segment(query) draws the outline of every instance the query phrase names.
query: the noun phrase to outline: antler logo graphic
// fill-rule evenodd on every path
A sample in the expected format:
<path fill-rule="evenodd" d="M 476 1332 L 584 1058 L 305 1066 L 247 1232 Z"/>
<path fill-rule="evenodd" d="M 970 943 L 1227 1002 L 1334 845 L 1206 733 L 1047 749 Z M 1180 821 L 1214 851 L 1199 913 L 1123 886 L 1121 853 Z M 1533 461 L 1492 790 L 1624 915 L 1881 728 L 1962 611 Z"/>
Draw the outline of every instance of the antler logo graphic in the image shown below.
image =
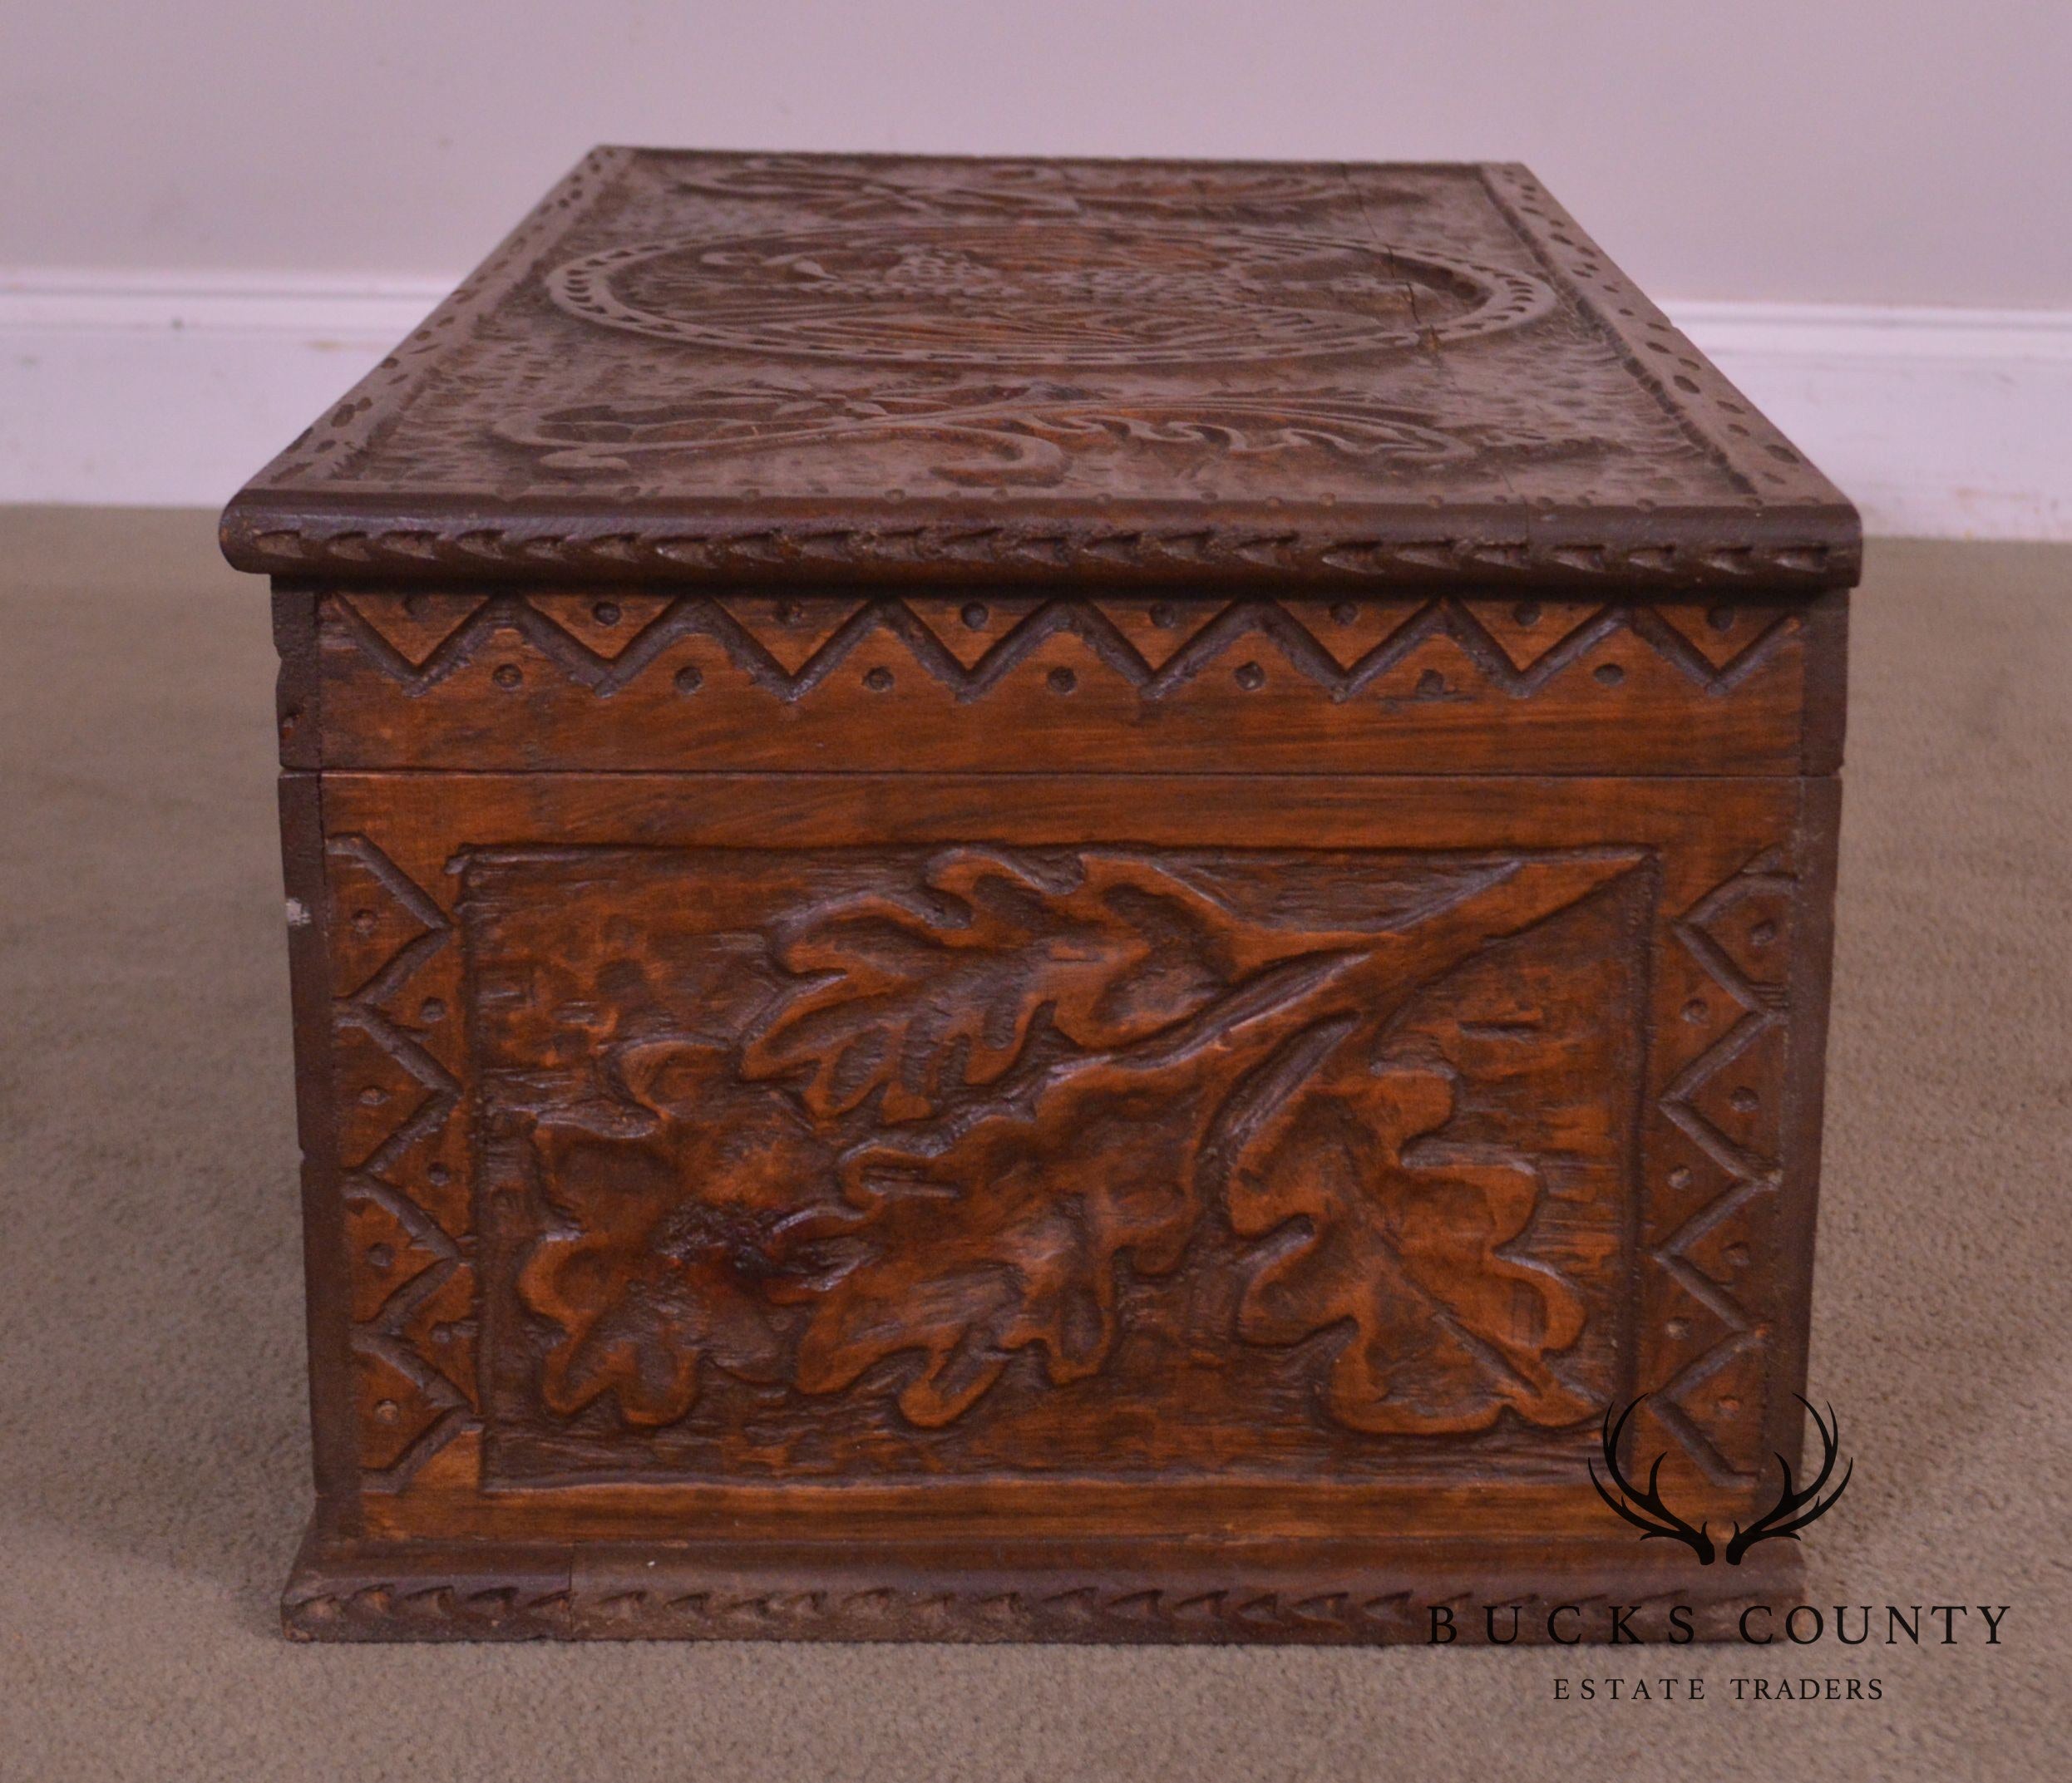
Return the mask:
<path fill-rule="evenodd" d="M 1853 1460 L 1849 1461 L 1841 1480 L 1823 1500 L 1820 1496 L 1833 1470 L 1838 1455 L 1838 1423 L 1831 1405 L 1825 1423 L 1810 1403 L 1800 1396 L 1799 1401 L 1811 1416 L 1821 1435 L 1823 1452 L 1821 1467 L 1814 1479 L 1803 1490 L 1796 1488 L 1792 1469 L 1782 1454 L 1776 1455 L 1782 1477 L 1782 1489 L 1776 1504 L 1744 1529 L 1739 1523 L 1724 1553 L 1729 1564 L 1737 1564 L 1754 1544 L 1772 1538 L 1798 1539 L 1798 1531 L 1820 1517 L 1838 1500 L 1852 1475 Z"/>
<path fill-rule="evenodd" d="M 1597 1475 L 1594 1462 L 1589 1465 L 1592 1482 L 1601 1497 L 1617 1515 L 1644 1532 L 1640 1539 L 1671 1539 L 1689 1545 L 1702 1564 L 1710 1565 L 1715 1559 L 1715 1549 L 1704 1524 L 1695 1528 L 1668 1509 L 1657 1491 L 1660 1470 L 1665 1455 L 1656 1455 L 1645 1492 L 1635 1487 L 1623 1475 L 1616 1455 L 1626 1424 L 1642 1401 L 1636 1397 L 1613 1424 L 1611 1407 L 1607 1406 L 1603 1427 L 1602 1451 L 1606 1467 L 1619 1491 L 1616 1496 Z"/>
<path fill-rule="evenodd" d="M 1825 1491 L 1838 1457 L 1838 1421 L 1830 1405 L 1826 1421 L 1803 1396 L 1795 1396 L 1812 1416 L 1821 1436 L 1823 1453 L 1818 1473 L 1803 1489 L 1798 1486 L 1790 1464 L 1781 1453 L 1775 1455 L 1783 1480 L 1776 1503 L 1745 1527 L 1738 1522 L 1724 1552 L 1727 1564 L 1738 1566 L 1752 1546 L 1768 1539 L 1798 1539 L 1798 1532 L 1830 1510 L 1844 1492 L 1854 1470 L 1852 1460 L 1832 1491 Z M 1636 1486 L 1624 1475 L 1617 1457 L 1626 1426 L 1645 1395 L 1631 1401 L 1614 1423 L 1611 1407 L 1607 1407 L 1602 1428 L 1602 1455 L 1616 1493 L 1598 1476 L 1594 1461 L 1590 1465 L 1591 1479 L 1600 1496 L 1617 1515 L 1643 1531 L 1640 1539 L 1670 1539 L 1690 1546 L 1701 1564 L 1711 1565 L 1718 1554 L 1707 1524 L 1693 1526 L 1665 1505 L 1657 1489 L 1664 1455 L 1655 1456 L 1645 1490 Z"/>

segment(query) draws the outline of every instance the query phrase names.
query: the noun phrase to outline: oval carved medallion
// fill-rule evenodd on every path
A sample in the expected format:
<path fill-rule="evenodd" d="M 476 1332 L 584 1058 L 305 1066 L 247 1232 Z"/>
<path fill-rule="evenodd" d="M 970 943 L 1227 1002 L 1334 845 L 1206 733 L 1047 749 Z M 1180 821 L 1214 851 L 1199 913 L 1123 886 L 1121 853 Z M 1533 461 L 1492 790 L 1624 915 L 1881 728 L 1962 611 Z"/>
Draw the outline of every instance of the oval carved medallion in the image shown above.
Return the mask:
<path fill-rule="evenodd" d="M 553 300 L 568 312 L 604 326 L 681 343 L 742 352 L 923 364 L 1121 366 L 1251 362 L 1412 346 L 1509 329 L 1544 312 L 1553 298 L 1538 280 L 1470 262 L 1321 234 L 1232 228 L 1212 234 L 1077 218 L 831 227 L 728 238 L 688 238 L 624 246 L 561 265 L 545 281 Z"/>

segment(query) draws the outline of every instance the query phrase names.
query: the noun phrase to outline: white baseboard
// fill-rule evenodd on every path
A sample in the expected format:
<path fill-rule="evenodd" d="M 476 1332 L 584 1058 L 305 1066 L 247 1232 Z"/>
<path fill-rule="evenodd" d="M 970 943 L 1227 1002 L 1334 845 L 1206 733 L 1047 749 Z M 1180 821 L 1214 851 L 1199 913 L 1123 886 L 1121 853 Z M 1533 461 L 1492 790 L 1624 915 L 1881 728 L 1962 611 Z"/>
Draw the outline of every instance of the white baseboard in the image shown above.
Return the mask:
<path fill-rule="evenodd" d="M 2072 311 L 2016 311 L 1692 302 L 1667 305 L 1674 321 L 1860 505 L 1869 532 L 1888 535 L 2072 540 Z"/>
<path fill-rule="evenodd" d="M 0 501 L 215 506 L 402 337 L 444 293 L 442 282 L 342 283 L 225 276 L 214 278 L 25 273 L 0 276 Z M 1869 530 L 1888 534 L 2072 539 L 2072 311 L 2011 312 L 1693 302 L 1668 305 L 1675 319 L 1862 508 Z"/>

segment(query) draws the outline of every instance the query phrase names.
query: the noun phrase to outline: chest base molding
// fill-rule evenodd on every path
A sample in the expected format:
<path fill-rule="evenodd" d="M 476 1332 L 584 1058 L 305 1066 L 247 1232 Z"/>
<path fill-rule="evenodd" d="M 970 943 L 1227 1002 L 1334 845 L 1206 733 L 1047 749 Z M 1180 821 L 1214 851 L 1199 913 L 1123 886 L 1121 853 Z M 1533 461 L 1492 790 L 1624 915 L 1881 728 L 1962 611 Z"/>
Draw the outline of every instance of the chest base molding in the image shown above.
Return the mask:
<path fill-rule="evenodd" d="M 1622 1538 L 1401 1539 L 1357 1542 L 1167 1543 L 760 1542 L 527 1544 L 370 1541 L 328 1533 L 321 1516 L 303 1544 L 282 1603 L 284 1632 L 294 1641 L 693 1639 L 1362 1645 L 1669 1643 L 1732 1640 L 1778 1628 L 1803 1598 L 1803 1559 L 1795 1550 L 1752 1554 L 1740 1567 L 1696 1569 L 1687 1554 L 1640 1555 Z"/>

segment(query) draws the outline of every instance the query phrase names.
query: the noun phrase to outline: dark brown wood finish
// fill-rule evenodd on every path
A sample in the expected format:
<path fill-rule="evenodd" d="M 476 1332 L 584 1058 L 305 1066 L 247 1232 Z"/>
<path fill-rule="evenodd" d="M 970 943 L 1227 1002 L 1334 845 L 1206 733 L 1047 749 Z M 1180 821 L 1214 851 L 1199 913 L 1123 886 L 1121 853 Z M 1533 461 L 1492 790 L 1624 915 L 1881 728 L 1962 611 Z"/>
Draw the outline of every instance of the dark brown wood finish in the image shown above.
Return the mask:
<path fill-rule="evenodd" d="M 1483 1602 L 1525 1602 L 1522 1638 L 1609 1633 L 1604 1605 L 1694 1606 L 1701 1637 L 1795 1588 L 1795 1549 L 1708 1569 L 1640 1544 L 1599 1503 L 1586 1472 L 1605 1407 L 1647 1394 L 1632 1441 L 1691 1516 L 1746 1517 L 1772 1452 L 1799 1448 L 1853 514 L 1515 168 L 950 162 L 599 150 L 397 355 L 232 504 L 232 560 L 274 574 L 320 1505 L 286 1603 L 300 1638 L 616 1636 L 1340 1640 L 1422 1638 L 1435 1603 L 1478 1639 Z"/>
<path fill-rule="evenodd" d="M 590 157 L 412 338 L 230 505 L 224 541 L 241 568 L 348 579 L 782 581 L 890 577 L 905 584 L 1024 581 L 1326 590 L 1419 586 L 1808 592 L 1853 581 L 1859 557 L 1854 511 L 1613 266 L 1523 169 L 1507 166 L 1272 166 L 697 155 L 604 148 Z"/>

